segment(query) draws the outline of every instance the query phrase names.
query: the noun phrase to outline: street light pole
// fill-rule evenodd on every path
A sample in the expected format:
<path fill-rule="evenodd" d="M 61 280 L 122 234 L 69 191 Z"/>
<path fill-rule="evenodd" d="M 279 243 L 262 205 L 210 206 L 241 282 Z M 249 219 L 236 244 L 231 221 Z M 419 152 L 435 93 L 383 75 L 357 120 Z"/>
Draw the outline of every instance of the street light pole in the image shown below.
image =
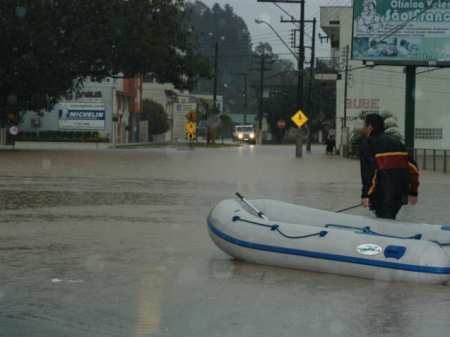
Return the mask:
<path fill-rule="evenodd" d="M 255 19 L 255 23 L 260 24 L 264 24 L 268 26 L 274 33 L 289 51 L 294 57 L 296 59 L 298 59 L 298 55 L 289 47 L 289 45 L 281 36 L 270 23 L 264 20 L 260 19 Z"/>

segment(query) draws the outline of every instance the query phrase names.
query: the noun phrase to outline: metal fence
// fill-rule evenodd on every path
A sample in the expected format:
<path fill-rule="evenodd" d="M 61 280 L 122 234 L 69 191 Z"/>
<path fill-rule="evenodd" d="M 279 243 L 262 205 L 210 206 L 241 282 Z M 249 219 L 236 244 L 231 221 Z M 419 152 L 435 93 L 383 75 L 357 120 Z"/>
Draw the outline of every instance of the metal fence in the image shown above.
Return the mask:
<path fill-rule="evenodd" d="M 438 172 L 448 173 L 449 169 L 450 159 L 450 150 L 425 149 L 415 149 L 414 154 L 415 159 L 418 165 L 421 170 L 429 170 L 433 171 Z"/>
<path fill-rule="evenodd" d="M 438 149 L 420 149 L 416 148 L 414 151 L 414 157 L 420 170 L 432 171 L 436 172 L 449 173 L 450 171 L 450 150 Z M 349 158 L 355 159 L 359 158 L 359 146 L 354 145 L 346 149 L 344 146 L 343 151 L 344 157 Z"/>

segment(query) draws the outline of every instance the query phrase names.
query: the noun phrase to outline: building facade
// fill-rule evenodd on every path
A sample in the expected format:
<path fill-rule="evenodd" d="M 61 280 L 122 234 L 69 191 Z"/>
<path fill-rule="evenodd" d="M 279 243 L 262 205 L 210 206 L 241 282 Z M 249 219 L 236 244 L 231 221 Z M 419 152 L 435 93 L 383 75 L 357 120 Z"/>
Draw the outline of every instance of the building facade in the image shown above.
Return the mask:
<path fill-rule="evenodd" d="M 362 126 L 361 116 L 368 113 L 392 113 L 397 120 L 400 132 L 404 135 L 405 113 L 405 76 L 403 67 L 395 66 L 383 66 L 367 67 L 360 61 L 353 61 L 347 53 L 351 52 L 353 11 L 352 7 L 321 7 L 320 21 L 321 27 L 328 36 L 331 46 L 331 56 L 335 61 L 336 67 L 339 74 L 337 82 L 336 115 L 337 149 L 350 138 L 354 129 Z M 443 69 L 417 68 L 416 101 L 415 144 L 416 148 L 437 149 L 450 149 L 450 96 L 447 89 L 450 84 L 450 70 Z M 346 128 L 344 128 L 345 66 L 347 57 L 349 57 L 346 109 Z"/>
<path fill-rule="evenodd" d="M 213 107 L 213 95 L 208 95 L 192 94 L 188 91 L 182 91 L 175 89 L 174 85 L 169 83 L 159 83 L 155 81 L 150 81 L 143 84 L 143 100 L 147 99 L 152 100 L 160 104 L 164 107 L 170 122 L 170 129 L 166 134 L 153 137 L 160 141 L 166 141 L 179 142 L 185 140 L 185 125 L 187 121 L 186 116 L 187 112 L 195 111 L 204 116 L 208 111 L 212 111 Z M 223 113 L 223 96 L 217 96 L 216 99 L 217 108 L 220 114 Z"/>
<path fill-rule="evenodd" d="M 94 132 L 98 133 L 99 137 L 114 143 L 126 143 L 129 139 L 129 130 L 131 109 L 137 109 L 135 101 L 136 97 L 131 90 L 124 89 L 124 85 L 127 80 L 121 79 L 108 78 L 100 82 L 96 82 L 87 80 L 80 91 L 75 94 L 69 95 L 57 103 L 51 111 L 31 111 L 24 113 L 19 124 L 21 132 L 37 133 L 48 131 L 60 132 L 61 134 L 75 132 Z"/>

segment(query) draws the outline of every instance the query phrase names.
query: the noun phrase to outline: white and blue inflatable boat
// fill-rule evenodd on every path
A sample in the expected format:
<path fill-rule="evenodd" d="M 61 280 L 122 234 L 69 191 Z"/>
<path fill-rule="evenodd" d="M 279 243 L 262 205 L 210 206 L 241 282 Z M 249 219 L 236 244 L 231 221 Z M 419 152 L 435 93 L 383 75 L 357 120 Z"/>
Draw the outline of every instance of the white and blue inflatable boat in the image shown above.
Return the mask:
<path fill-rule="evenodd" d="M 340 274 L 379 280 L 433 283 L 446 283 L 450 278 L 450 225 L 411 224 L 331 212 L 299 206 L 272 200 L 256 200 L 248 201 L 238 194 L 239 198 L 221 201 L 208 215 L 208 228 L 211 238 L 218 247 L 233 257 L 246 261 L 255 263 L 321 272 Z"/>

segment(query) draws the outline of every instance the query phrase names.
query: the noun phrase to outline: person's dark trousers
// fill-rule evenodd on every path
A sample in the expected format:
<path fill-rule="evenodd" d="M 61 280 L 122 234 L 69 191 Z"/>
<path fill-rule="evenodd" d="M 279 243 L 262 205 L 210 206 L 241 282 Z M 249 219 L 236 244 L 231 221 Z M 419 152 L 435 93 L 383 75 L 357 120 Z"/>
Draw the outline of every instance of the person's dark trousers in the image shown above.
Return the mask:
<path fill-rule="evenodd" d="M 383 205 L 383 206 L 378 207 L 375 209 L 375 213 L 378 218 L 389 219 L 395 220 L 398 213 L 401 207 L 401 205 L 393 206 L 392 205 L 386 206 Z"/>

